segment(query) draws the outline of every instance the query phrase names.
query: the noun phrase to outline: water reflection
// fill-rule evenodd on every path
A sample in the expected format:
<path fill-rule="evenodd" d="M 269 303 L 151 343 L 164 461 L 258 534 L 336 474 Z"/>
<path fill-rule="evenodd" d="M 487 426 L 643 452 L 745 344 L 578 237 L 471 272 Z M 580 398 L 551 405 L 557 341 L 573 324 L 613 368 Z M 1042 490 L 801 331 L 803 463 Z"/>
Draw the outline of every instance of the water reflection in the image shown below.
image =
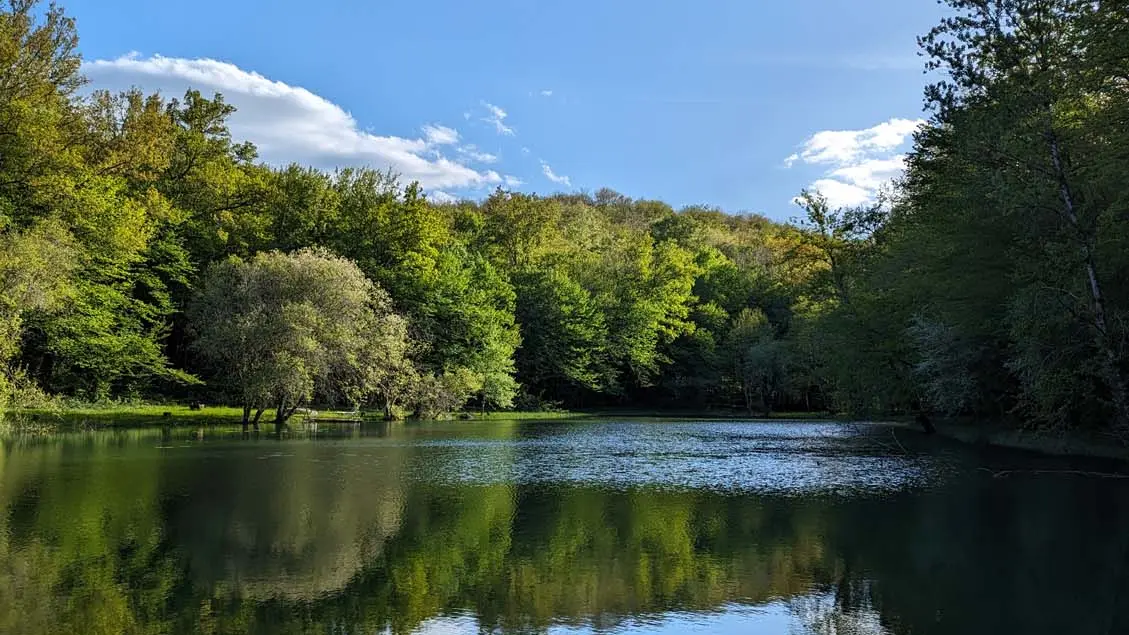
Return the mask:
<path fill-rule="evenodd" d="M 388 426 L 284 440 L 230 438 L 224 433 L 156 430 L 75 435 L 36 441 L 3 441 L 0 463 L 0 633 L 186 633 L 719 632 L 852 634 L 1129 633 L 1129 482 L 1040 474 L 994 478 L 976 466 L 1055 468 L 1047 459 L 970 453 L 963 448 L 890 444 L 872 433 L 828 424 L 638 424 L 611 423 Z"/>

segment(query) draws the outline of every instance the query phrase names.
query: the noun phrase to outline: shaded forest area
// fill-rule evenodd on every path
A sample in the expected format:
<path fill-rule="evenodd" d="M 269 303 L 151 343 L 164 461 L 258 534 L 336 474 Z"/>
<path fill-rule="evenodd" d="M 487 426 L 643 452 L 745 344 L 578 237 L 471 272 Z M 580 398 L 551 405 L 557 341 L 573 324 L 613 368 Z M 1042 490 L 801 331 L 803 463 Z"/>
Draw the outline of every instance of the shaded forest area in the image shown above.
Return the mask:
<path fill-rule="evenodd" d="M 391 415 L 433 416 L 462 409 L 635 407 L 847 411 L 860 414 L 926 412 L 1016 421 L 1028 425 L 1098 428 L 1129 437 L 1126 335 L 1129 270 L 1129 4 L 1064 0 L 948 0 L 952 16 L 920 39 L 931 80 L 924 96 L 931 120 L 917 133 L 905 176 L 875 205 L 837 211 L 815 192 L 799 196 L 800 217 L 789 225 L 701 206 L 675 210 L 660 201 L 632 200 L 611 190 L 543 196 L 499 190 L 484 200 L 439 204 L 391 174 L 360 168 L 333 172 L 260 164 L 254 146 L 232 138 L 225 122 L 234 110 L 220 96 L 120 94 L 84 90 L 75 24 L 59 9 L 28 0 L 8 0 L 0 16 L 0 395 L 7 407 L 29 407 L 62 395 L 93 401 L 123 398 L 202 400 L 242 404 L 248 417 L 274 408 L 282 418 L 304 403 L 372 404 Z"/>

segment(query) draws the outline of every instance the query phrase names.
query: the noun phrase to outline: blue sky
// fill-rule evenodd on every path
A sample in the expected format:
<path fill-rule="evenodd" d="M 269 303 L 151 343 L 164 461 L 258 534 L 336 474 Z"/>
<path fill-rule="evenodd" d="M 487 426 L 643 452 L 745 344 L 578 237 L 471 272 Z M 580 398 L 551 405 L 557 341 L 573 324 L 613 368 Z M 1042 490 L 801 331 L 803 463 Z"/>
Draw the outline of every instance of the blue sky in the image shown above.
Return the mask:
<path fill-rule="evenodd" d="M 235 135 L 259 143 L 264 160 L 332 166 L 365 164 L 392 168 L 423 183 L 432 196 L 481 196 L 499 185 L 540 193 L 610 187 L 635 198 L 660 198 L 675 206 L 702 204 L 785 219 L 797 212 L 789 201 L 802 188 L 814 184 L 838 204 L 861 203 L 900 168 L 900 157 L 922 112 L 922 60 L 916 56 L 915 38 L 939 20 L 941 8 L 927 0 L 839 0 L 651 2 L 637 0 L 507 1 L 418 0 L 414 1 L 70 0 L 63 5 L 77 19 L 86 69 L 95 87 L 119 89 L 134 85 L 175 97 L 190 85 L 209 93 L 218 90 L 242 110 L 231 123 Z"/>

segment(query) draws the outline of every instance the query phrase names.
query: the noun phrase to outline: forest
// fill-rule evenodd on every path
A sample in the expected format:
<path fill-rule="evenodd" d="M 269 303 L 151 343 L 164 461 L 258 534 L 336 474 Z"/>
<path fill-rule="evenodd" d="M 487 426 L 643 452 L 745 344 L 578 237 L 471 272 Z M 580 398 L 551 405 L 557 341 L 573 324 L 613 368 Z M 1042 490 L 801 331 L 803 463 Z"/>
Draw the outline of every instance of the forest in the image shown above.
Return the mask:
<path fill-rule="evenodd" d="M 91 402 L 134 400 L 224 403 L 243 407 L 245 426 L 268 412 L 281 424 L 301 406 L 331 404 L 427 418 L 463 411 L 619 408 L 769 412 L 826 410 L 863 416 L 924 413 L 1055 429 L 1085 428 L 1129 439 L 1129 187 L 1129 6 L 1122 0 L 946 0 L 951 16 L 920 38 L 929 120 L 916 134 L 905 173 L 875 204 L 834 210 L 818 192 L 799 192 L 793 223 L 701 206 L 674 209 L 661 201 L 632 199 L 610 189 L 542 195 L 499 189 L 483 199 L 441 204 L 387 170 L 268 165 L 258 160 L 254 145 L 232 137 L 226 122 L 234 110 L 220 95 L 92 91 L 83 77 L 75 22 L 59 7 L 30 0 L 7 0 L 0 14 L 0 410 L 40 407 L 63 398 Z"/>

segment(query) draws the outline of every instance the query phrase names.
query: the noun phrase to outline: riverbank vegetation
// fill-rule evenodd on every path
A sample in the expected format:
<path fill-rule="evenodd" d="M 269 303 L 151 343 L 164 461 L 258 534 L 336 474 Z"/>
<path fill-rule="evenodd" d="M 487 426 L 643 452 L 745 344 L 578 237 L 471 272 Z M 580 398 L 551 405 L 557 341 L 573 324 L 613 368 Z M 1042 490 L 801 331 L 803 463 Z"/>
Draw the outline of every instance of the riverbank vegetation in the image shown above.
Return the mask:
<path fill-rule="evenodd" d="M 32 405 L 59 394 L 93 401 L 133 397 L 239 405 L 248 423 L 270 410 L 278 423 L 308 402 L 380 408 L 390 417 L 476 410 L 607 407 L 832 410 L 864 414 L 935 412 L 1058 427 L 1091 427 L 1128 437 L 1126 318 L 1129 307 L 1129 124 L 1129 13 L 1121 2 L 948 0 L 954 15 L 920 40 L 935 82 L 925 92 L 931 119 L 917 134 L 905 177 L 878 202 L 858 209 L 833 210 L 817 192 L 798 196 L 800 218 L 791 224 L 699 206 L 675 210 L 660 201 L 630 199 L 613 191 L 544 195 L 498 190 L 483 200 L 439 203 L 388 173 L 366 169 L 322 170 L 260 163 L 253 145 L 232 137 L 225 122 L 234 110 L 219 96 L 112 94 L 84 89 L 75 25 L 59 8 L 9 0 L 0 16 L 0 397 L 8 407 Z"/>

